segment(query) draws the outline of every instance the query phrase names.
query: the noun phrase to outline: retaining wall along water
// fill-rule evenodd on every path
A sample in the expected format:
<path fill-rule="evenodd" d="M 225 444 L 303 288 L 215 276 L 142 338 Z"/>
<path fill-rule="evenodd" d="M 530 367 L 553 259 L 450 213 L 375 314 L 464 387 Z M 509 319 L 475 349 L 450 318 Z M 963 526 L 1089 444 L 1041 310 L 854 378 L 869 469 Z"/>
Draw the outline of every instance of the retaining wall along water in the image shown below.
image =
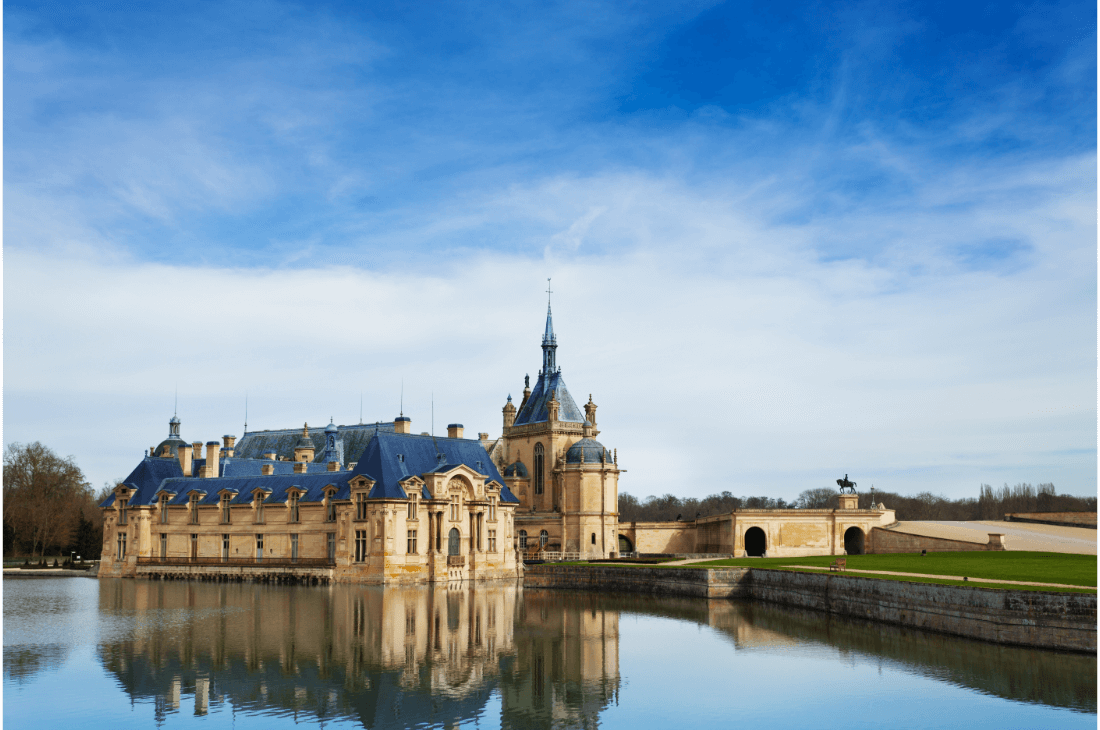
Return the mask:
<path fill-rule="evenodd" d="M 562 588 L 683 595 L 710 598 L 748 598 L 874 620 L 992 642 L 1078 652 L 1097 653 L 1097 595 L 1090 594 L 1008 590 L 943 585 L 753 568 L 692 569 L 530 565 L 524 579 L 525 587 Z"/>

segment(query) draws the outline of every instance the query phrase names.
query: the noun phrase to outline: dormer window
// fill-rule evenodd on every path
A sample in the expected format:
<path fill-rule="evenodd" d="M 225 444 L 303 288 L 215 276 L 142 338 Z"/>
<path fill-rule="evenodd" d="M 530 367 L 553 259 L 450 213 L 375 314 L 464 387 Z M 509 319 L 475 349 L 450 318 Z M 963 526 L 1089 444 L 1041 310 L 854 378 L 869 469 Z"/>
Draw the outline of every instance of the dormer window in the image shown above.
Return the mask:
<path fill-rule="evenodd" d="M 255 524 L 264 524 L 264 500 L 266 496 L 263 492 L 258 492 L 254 495 L 255 505 Z"/>
<path fill-rule="evenodd" d="M 403 454 L 397 454 L 396 457 L 398 462 L 402 462 L 402 464 L 405 460 L 405 459 Z"/>
<path fill-rule="evenodd" d="M 291 493 L 288 497 L 288 506 L 289 510 L 288 515 L 288 522 L 294 523 L 299 522 L 299 495 L 296 493 Z"/>
<path fill-rule="evenodd" d="M 199 504 L 200 496 L 197 494 L 192 494 L 189 501 L 190 517 L 190 524 L 199 524 Z"/>
<path fill-rule="evenodd" d="M 417 515 L 417 506 L 415 496 L 410 498 L 408 506 L 408 510 L 407 519 L 411 520 L 416 519 Z"/>
<path fill-rule="evenodd" d="M 223 494 L 221 498 L 221 522 L 224 524 L 230 524 L 231 520 L 230 514 L 231 516 L 230 505 L 231 495 L 227 494 Z"/>
<path fill-rule="evenodd" d="M 168 511 L 169 495 L 165 494 L 160 497 L 159 503 L 160 505 L 160 520 L 161 524 L 168 524 Z"/>
<path fill-rule="evenodd" d="M 118 524 L 122 525 L 127 524 L 127 519 L 128 497 L 122 496 L 120 494 L 119 501 L 119 515 Z"/>
<path fill-rule="evenodd" d="M 489 521 L 496 521 L 496 499 L 493 495 L 488 498 L 489 503 L 488 508 L 488 517 Z"/>
<path fill-rule="evenodd" d="M 368 495 L 364 492 L 360 492 L 356 494 L 356 520 L 367 520 L 367 509 L 368 505 L 367 498 Z"/>

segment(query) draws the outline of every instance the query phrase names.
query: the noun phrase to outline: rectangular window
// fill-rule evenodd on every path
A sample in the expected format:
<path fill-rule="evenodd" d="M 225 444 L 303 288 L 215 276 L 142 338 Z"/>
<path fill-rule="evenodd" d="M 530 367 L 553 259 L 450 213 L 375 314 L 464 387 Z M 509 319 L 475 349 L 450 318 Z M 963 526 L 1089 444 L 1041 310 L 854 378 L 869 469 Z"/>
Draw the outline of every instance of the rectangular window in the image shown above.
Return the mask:
<path fill-rule="evenodd" d="M 117 559 L 120 561 L 126 557 L 126 547 L 127 537 L 126 533 L 119 532 L 117 538 L 118 543 L 117 546 Z"/>
<path fill-rule="evenodd" d="M 519 547 L 521 551 L 526 551 L 527 545 L 528 536 L 526 530 L 521 530 L 519 534 Z"/>
<path fill-rule="evenodd" d="M 289 498 L 289 510 L 288 521 L 294 523 L 299 521 L 298 494 L 292 494 Z"/>
<path fill-rule="evenodd" d="M 358 493 L 356 496 L 356 520 L 367 520 L 367 493 Z"/>
<path fill-rule="evenodd" d="M 258 493 L 255 498 L 256 502 L 255 519 L 256 524 L 264 524 L 264 501 L 265 495 L 262 493 Z"/>
<path fill-rule="evenodd" d="M 222 524 L 230 524 L 230 495 L 222 495 Z"/>
<path fill-rule="evenodd" d="M 118 524 L 123 525 L 127 524 L 127 514 L 128 498 L 122 498 L 119 503 L 119 515 Z"/>
<path fill-rule="evenodd" d="M 329 564 L 334 564 L 335 562 L 336 537 L 335 533 L 327 533 L 327 555 Z"/>
<path fill-rule="evenodd" d="M 326 522 L 336 522 L 336 506 L 332 495 L 330 493 L 326 507 Z"/>
<path fill-rule="evenodd" d="M 417 530 L 408 530 L 407 537 L 407 554 L 417 554 Z"/>
<path fill-rule="evenodd" d="M 488 548 L 489 552 L 496 553 L 496 530 L 488 530 Z"/>
<path fill-rule="evenodd" d="M 355 530 L 355 562 L 365 562 L 367 555 L 367 530 Z"/>
<path fill-rule="evenodd" d="M 410 500 L 407 510 L 407 519 L 411 520 L 416 519 L 417 515 L 417 508 L 415 500 Z"/>
<path fill-rule="evenodd" d="M 450 521 L 457 521 L 459 518 L 459 495 L 451 495 L 450 512 Z"/>
<path fill-rule="evenodd" d="M 229 557 L 229 534 L 222 534 L 222 557 L 223 561 L 227 561 Z"/>
<path fill-rule="evenodd" d="M 192 495 L 190 498 L 190 524 L 199 524 L 199 513 L 198 509 L 199 505 L 199 495 Z"/>
<path fill-rule="evenodd" d="M 256 555 L 257 561 L 261 561 L 263 557 L 264 547 L 264 538 L 263 534 L 256 534 Z"/>
<path fill-rule="evenodd" d="M 198 534 L 191 534 L 191 550 L 190 555 L 191 559 L 196 559 L 198 556 Z"/>
<path fill-rule="evenodd" d="M 167 495 L 163 495 L 160 500 L 160 520 L 161 524 L 168 524 L 168 503 L 169 499 Z"/>
<path fill-rule="evenodd" d="M 160 533 L 160 557 L 163 559 L 167 557 L 167 533 Z"/>
<path fill-rule="evenodd" d="M 490 521 L 496 521 L 496 497 L 489 497 L 489 505 L 488 509 Z"/>
<path fill-rule="evenodd" d="M 291 534 L 291 559 L 295 561 L 299 558 L 299 534 Z"/>

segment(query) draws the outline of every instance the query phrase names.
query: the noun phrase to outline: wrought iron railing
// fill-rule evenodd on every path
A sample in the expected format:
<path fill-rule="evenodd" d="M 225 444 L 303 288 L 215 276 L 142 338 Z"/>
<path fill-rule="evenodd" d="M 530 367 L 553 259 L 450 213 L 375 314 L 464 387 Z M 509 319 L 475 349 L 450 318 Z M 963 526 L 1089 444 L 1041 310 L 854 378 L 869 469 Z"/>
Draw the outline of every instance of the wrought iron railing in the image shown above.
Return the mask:
<path fill-rule="evenodd" d="M 334 561 L 326 557 L 312 558 L 266 557 L 262 558 L 252 557 L 232 557 L 228 558 L 206 557 L 138 557 L 138 565 L 190 566 L 215 567 L 333 567 Z"/>

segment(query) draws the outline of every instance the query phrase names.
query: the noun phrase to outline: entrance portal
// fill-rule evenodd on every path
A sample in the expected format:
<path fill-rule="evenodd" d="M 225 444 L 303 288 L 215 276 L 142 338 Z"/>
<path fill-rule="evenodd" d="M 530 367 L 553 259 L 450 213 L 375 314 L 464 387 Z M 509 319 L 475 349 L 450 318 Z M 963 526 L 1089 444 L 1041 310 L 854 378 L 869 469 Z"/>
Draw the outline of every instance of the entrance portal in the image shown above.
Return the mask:
<path fill-rule="evenodd" d="M 844 543 L 847 555 L 860 555 L 864 554 L 864 532 L 858 527 L 849 527 L 844 534 Z"/>
<path fill-rule="evenodd" d="M 752 527 L 747 530 L 744 537 L 744 543 L 746 552 L 749 556 L 756 557 L 763 556 L 766 551 L 766 534 L 760 527 Z"/>
<path fill-rule="evenodd" d="M 629 539 L 622 535 L 618 535 L 618 541 L 619 549 L 620 553 L 629 553 L 633 552 L 633 547 Z"/>

